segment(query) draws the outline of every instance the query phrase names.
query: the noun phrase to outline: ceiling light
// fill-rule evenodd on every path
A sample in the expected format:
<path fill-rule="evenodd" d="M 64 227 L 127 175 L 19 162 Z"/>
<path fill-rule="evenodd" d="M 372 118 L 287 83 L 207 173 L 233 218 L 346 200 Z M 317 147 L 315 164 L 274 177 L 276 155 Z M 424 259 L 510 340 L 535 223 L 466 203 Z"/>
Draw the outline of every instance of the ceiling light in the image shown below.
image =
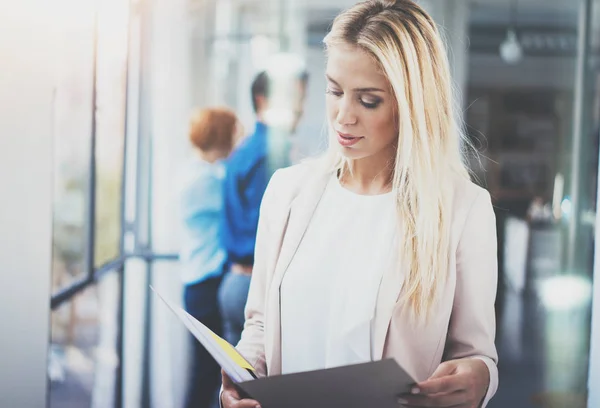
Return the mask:
<path fill-rule="evenodd" d="M 523 57 L 523 49 L 517 36 L 515 28 L 517 24 L 518 0 L 512 0 L 510 7 L 510 17 L 509 26 L 505 40 L 501 44 L 499 49 L 501 58 L 507 63 L 513 65 L 519 63 Z"/>
<path fill-rule="evenodd" d="M 500 55 L 503 60 L 507 63 L 513 65 L 518 63 L 522 60 L 523 56 L 523 50 L 519 42 L 516 34 L 514 30 L 510 29 L 507 32 L 507 37 L 500 46 Z"/>

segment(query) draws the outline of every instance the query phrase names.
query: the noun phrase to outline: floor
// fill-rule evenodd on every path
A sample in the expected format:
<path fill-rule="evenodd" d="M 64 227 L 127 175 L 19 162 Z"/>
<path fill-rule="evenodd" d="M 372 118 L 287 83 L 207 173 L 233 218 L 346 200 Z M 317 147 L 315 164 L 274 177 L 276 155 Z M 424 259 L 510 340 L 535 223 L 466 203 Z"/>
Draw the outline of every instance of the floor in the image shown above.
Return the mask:
<path fill-rule="evenodd" d="M 564 310 L 554 311 L 544 307 L 539 297 L 532 293 L 521 295 L 514 293 L 506 293 L 504 299 L 504 306 L 500 313 L 498 324 L 497 343 L 499 358 L 500 387 L 488 408 L 586 408 L 586 399 L 589 341 L 589 309 L 585 306 L 577 310 Z"/>
<path fill-rule="evenodd" d="M 68 336 L 60 330 L 60 325 L 53 326 L 52 339 L 49 349 L 48 373 L 49 379 L 49 393 L 48 408 L 113 408 L 115 404 L 115 386 L 118 364 L 117 345 L 119 280 L 116 272 L 103 276 L 95 286 L 90 287 L 61 307 L 69 311 L 77 302 L 76 317 L 72 322 L 72 334 Z M 61 309 L 52 313 L 62 313 Z"/>

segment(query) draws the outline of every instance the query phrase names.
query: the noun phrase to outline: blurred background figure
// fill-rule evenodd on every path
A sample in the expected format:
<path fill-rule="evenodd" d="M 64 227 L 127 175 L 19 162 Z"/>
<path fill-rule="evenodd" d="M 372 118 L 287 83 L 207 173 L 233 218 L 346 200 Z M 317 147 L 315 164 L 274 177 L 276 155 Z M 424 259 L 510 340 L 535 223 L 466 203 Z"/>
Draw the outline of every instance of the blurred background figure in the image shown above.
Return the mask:
<path fill-rule="evenodd" d="M 193 157 L 183 165 L 181 170 L 179 192 L 180 220 L 183 226 L 183 237 L 180 255 L 185 309 L 193 316 L 219 335 L 223 329 L 217 302 L 217 293 L 221 280 L 227 255 L 218 240 L 219 222 L 223 208 L 223 180 L 225 176 L 225 168 L 223 160 L 229 155 L 241 130 L 241 126 L 232 110 L 221 108 L 211 108 L 196 111 L 191 118 L 189 136 L 193 151 Z M 192 408 L 205 408 L 213 407 L 214 399 L 220 384 L 220 368 L 196 339 L 192 337 L 191 369 L 185 407 Z"/>
<path fill-rule="evenodd" d="M 308 75 L 300 63 L 288 71 L 263 71 L 256 76 L 251 86 L 252 102 L 256 117 L 255 131 L 237 148 L 228 160 L 224 186 L 224 209 L 222 222 L 221 237 L 230 265 L 229 272 L 224 276 L 219 295 L 219 303 L 224 325 L 224 336 L 233 346 L 239 341 L 244 322 L 244 312 L 252 271 L 260 204 L 268 182 L 275 169 L 290 165 L 290 137 L 294 133 L 302 115 Z"/>

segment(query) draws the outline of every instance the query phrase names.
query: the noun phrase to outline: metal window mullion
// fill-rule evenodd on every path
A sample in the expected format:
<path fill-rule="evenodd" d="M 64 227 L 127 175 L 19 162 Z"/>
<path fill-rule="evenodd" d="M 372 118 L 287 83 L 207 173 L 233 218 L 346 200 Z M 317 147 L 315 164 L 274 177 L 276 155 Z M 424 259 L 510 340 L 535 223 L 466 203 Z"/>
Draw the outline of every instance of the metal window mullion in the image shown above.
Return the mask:
<path fill-rule="evenodd" d="M 97 90 L 98 68 L 98 32 L 99 28 L 98 19 L 98 10 L 95 10 L 93 55 L 92 104 L 92 118 L 91 131 L 90 154 L 89 171 L 87 197 L 86 230 L 85 266 L 86 270 L 87 281 L 91 282 L 94 280 L 95 244 L 95 238 L 96 227 L 95 223 L 96 209 L 96 183 L 97 179 L 96 172 L 96 147 L 97 125 Z"/>
<path fill-rule="evenodd" d="M 51 310 L 54 310 L 63 303 L 71 299 L 75 295 L 86 288 L 90 285 L 96 283 L 103 275 L 121 267 L 128 256 L 121 256 L 113 260 L 107 262 L 94 270 L 91 278 L 86 277 L 72 284 L 51 297 Z"/>
<path fill-rule="evenodd" d="M 151 242 L 150 224 L 151 216 L 150 204 L 151 196 L 151 170 L 152 166 L 151 147 L 151 80 L 150 76 L 152 33 L 152 14 L 151 10 L 152 2 L 142 0 L 139 4 L 140 32 L 140 52 L 139 57 L 140 65 L 139 92 L 138 129 L 136 179 L 136 195 L 135 200 L 136 214 L 133 222 L 134 242 L 133 254 L 150 248 Z M 150 384 L 151 380 L 150 364 L 151 356 L 151 332 L 152 304 L 147 284 L 151 284 L 151 262 L 146 260 L 145 265 L 146 285 L 143 316 L 145 316 L 143 330 L 141 402 L 142 408 L 151 406 Z"/>
<path fill-rule="evenodd" d="M 93 283 L 93 279 L 88 279 L 90 278 L 86 277 L 62 290 L 51 297 L 50 306 L 52 311 L 65 302 L 70 299 L 75 295 L 83 290 Z"/>

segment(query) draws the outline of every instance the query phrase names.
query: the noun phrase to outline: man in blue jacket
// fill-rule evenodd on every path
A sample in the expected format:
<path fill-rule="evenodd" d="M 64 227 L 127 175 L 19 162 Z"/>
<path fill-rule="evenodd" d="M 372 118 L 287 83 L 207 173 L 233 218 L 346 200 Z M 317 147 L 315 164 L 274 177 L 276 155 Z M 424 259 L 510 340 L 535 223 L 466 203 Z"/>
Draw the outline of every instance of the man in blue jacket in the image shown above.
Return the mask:
<path fill-rule="evenodd" d="M 228 159 L 226 166 L 226 176 L 224 182 L 224 208 L 221 229 L 221 242 L 226 251 L 230 267 L 221 284 L 219 295 L 219 303 L 222 315 L 224 328 L 224 336 L 233 346 L 239 342 L 244 322 L 244 312 L 254 260 L 255 242 L 261 201 L 269 180 L 276 169 L 289 165 L 290 136 L 294 133 L 302 114 L 308 76 L 304 69 L 293 73 L 281 75 L 263 71 L 253 81 L 251 90 L 253 106 L 257 119 L 254 133 L 247 137 Z"/>

